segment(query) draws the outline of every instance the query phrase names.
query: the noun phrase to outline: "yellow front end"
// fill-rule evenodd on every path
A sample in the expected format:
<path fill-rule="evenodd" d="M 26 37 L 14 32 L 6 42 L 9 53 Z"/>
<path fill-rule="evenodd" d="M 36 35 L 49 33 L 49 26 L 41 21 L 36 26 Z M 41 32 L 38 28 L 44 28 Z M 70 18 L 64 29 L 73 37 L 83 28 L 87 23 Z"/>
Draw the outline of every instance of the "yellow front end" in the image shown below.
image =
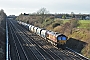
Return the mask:
<path fill-rule="evenodd" d="M 62 45 L 66 44 L 66 40 L 60 40 L 58 43 Z"/>

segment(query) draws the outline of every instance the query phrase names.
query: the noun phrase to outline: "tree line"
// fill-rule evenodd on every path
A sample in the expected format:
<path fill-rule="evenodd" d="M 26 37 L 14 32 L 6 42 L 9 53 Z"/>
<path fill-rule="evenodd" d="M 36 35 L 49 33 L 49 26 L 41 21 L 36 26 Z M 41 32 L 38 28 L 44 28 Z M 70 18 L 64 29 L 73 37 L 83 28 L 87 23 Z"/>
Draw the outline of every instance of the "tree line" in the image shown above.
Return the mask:
<path fill-rule="evenodd" d="M 5 21 L 7 16 L 3 9 L 1 9 L 0 12 L 0 26 L 5 28 Z"/>

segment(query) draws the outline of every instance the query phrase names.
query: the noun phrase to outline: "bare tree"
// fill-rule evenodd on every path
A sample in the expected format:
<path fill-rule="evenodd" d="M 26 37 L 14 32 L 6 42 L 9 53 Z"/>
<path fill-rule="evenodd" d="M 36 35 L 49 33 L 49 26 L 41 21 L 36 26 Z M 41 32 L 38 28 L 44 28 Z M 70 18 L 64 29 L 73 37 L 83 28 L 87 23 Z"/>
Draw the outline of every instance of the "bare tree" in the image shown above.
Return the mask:
<path fill-rule="evenodd" d="M 50 12 L 46 10 L 48 9 L 44 8 L 41 8 L 38 12 L 37 10 L 37 14 L 44 15 L 44 14 L 48 14 Z"/>
<path fill-rule="evenodd" d="M 74 18 L 75 18 L 75 16 L 74 12 L 71 12 L 71 17 Z"/>
<path fill-rule="evenodd" d="M 78 20 L 70 20 L 70 34 L 72 34 L 73 27 L 74 28 L 75 28 L 79 25 Z"/>
<path fill-rule="evenodd" d="M 63 27 L 62 30 L 63 34 L 66 30 L 70 30 L 69 31 L 71 35 L 73 31 L 73 28 L 77 28 L 78 24 L 79 26 L 78 20 L 70 20 L 70 21 L 65 23 L 62 27 Z"/>
<path fill-rule="evenodd" d="M 41 16 L 41 20 L 40 20 L 42 24 L 45 19 L 46 19 L 47 15 L 45 15 L 49 13 L 48 9 L 47 11 L 46 8 L 41 8 L 41 9 L 37 11 L 37 15 L 40 15 Z"/>
<path fill-rule="evenodd" d="M 66 30 L 70 28 L 70 24 L 71 23 L 67 22 L 62 26 L 62 33 L 64 34 Z"/>

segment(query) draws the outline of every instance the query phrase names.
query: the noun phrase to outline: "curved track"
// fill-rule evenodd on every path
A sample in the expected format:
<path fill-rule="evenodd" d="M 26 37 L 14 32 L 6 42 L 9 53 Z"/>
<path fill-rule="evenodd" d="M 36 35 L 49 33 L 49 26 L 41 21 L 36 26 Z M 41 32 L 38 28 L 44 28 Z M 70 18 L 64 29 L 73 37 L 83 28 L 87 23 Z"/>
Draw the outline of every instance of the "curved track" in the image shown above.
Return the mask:
<path fill-rule="evenodd" d="M 44 39 L 39 36 L 38 36 L 35 34 L 26 30 L 26 29 L 17 24 L 17 22 L 15 21 L 8 21 L 9 31 L 9 37 L 10 47 L 11 51 L 10 49 L 11 60 L 86 60 L 84 59 L 83 59 L 72 52 L 71 52 L 67 50 L 62 50 L 55 48 L 57 47 L 52 46 L 52 44 L 51 44 Z"/>

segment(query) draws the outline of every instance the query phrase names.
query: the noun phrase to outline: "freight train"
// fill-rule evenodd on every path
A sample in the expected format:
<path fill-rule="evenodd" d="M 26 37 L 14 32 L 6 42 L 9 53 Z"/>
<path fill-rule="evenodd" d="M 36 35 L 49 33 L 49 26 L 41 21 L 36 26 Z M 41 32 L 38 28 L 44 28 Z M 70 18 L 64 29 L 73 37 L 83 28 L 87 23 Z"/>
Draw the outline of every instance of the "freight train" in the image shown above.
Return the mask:
<path fill-rule="evenodd" d="M 19 24 L 26 28 L 28 30 L 35 33 L 40 36 L 44 38 L 46 39 L 44 40 L 47 40 L 53 44 L 58 46 L 57 47 L 65 48 L 65 47 L 67 40 L 67 36 L 66 36 L 63 34 L 62 34 L 55 32 L 47 30 L 46 30 L 43 28 L 36 27 L 32 25 L 19 21 L 17 21 L 18 23 Z"/>

